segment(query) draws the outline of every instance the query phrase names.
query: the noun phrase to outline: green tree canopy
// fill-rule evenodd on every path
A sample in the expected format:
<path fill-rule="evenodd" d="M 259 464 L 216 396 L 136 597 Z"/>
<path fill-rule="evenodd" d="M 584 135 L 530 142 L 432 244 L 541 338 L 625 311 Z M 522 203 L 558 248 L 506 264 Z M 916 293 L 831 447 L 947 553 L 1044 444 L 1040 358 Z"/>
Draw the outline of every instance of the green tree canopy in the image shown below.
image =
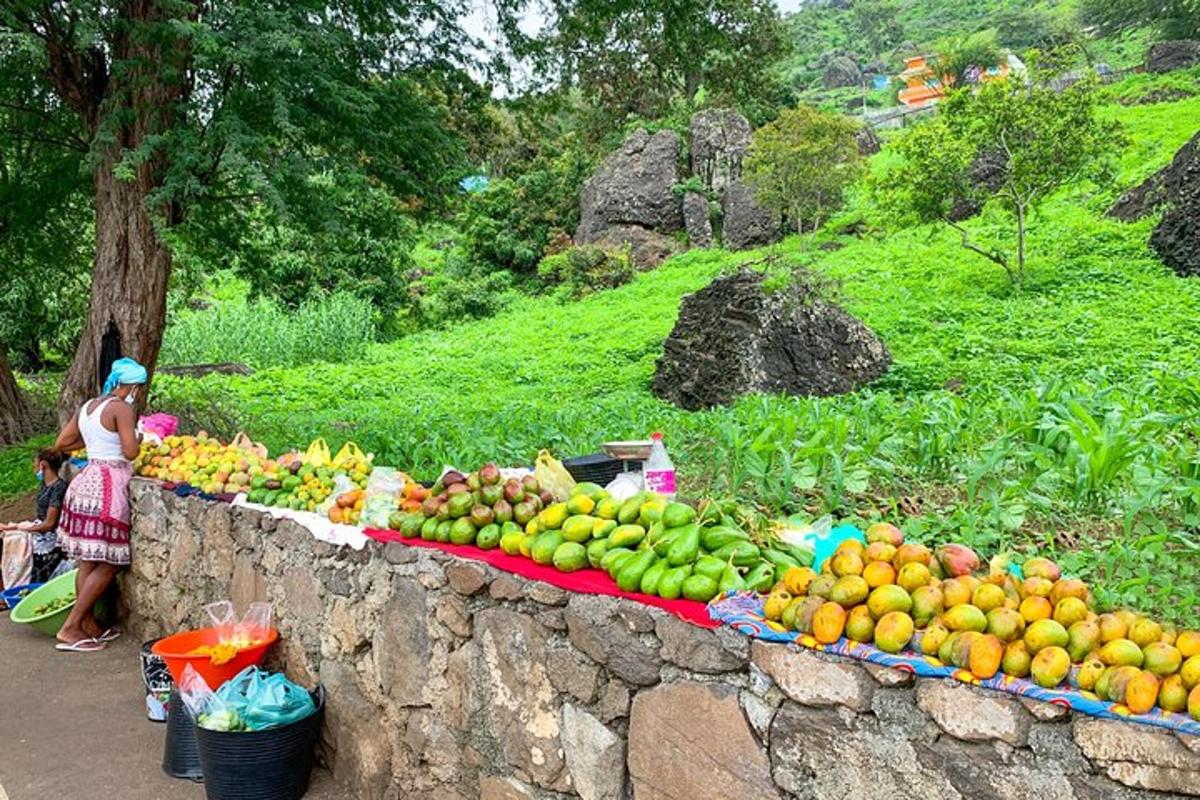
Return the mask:
<path fill-rule="evenodd" d="M 1117 133 L 1097 117 L 1094 84 L 1083 81 L 1060 93 L 1038 83 L 1027 85 L 1013 78 L 986 82 L 976 90 L 955 90 L 939 105 L 937 116 L 909 130 L 892 145 L 902 160 L 878 181 L 886 203 L 903 215 L 914 213 L 923 221 L 944 221 L 960 232 L 964 246 L 1001 266 L 1015 283 L 1023 278 L 1026 260 L 1026 233 L 1030 219 L 1044 200 L 1064 185 L 1103 173 Z M 972 241 L 966 228 L 952 220 L 952 208 L 963 199 L 980 203 L 991 201 L 1012 215 L 1015 235 L 1012 242 L 988 249 Z M 979 181 L 973 168 L 985 159 L 998 164 L 998 181 Z"/>
<path fill-rule="evenodd" d="M 743 177 L 752 187 L 759 203 L 780 213 L 802 233 L 807 222 L 814 230 L 828 214 L 841 207 L 845 187 L 862 174 L 863 166 L 856 139 L 858 124 L 843 115 L 824 112 L 808 105 L 782 111 L 776 120 L 757 129 L 743 165 Z"/>
<path fill-rule="evenodd" d="M 1086 23 L 1097 26 L 1104 32 L 1117 32 L 1145 26 L 1157 28 L 1159 35 L 1165 39 L 1200 38 L 1200 0 L 1083 0 L 1080 10 L 1081 15 Z"/>

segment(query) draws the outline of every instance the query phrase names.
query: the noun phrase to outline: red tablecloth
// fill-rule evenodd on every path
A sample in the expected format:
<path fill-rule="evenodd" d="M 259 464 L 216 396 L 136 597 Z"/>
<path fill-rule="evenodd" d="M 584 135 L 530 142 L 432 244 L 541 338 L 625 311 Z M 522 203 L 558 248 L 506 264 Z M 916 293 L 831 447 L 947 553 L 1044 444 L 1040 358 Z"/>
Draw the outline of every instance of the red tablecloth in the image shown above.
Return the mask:
<path fill-rule="evenodd" d="M 366 536 L 381 542 L 396 542 L 408 546 L 438 549 L 461 558 L 485 562 L 499 569 L 533 580 L 542 581 L 572 592 L 620 597 L 663 609 L 688 622 L 707 628 L 716 628 L 719 624 L 710 617 L 707 604 L 689 600 L 668 600 L 644 594 L 623 592 L 603 570 L 587 568 L 571 573 L 563 573 L 551 566 L 539 564 L 525 557 L 508 555 L 499 549 L 486 550 L 470 545 L 458 545 L 428 541 L 417 538 L 403 538 L 396 531 L 366 528 Z"/>

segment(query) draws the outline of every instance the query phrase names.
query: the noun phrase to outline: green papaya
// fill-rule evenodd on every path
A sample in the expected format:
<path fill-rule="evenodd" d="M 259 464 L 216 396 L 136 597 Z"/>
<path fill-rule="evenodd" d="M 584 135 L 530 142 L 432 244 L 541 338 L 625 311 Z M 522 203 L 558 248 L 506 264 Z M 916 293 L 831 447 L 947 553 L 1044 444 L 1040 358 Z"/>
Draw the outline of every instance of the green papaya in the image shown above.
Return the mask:
<path fill-rule="evenodd" d="M 632 548 L 638 545 L 646 536 L 646 530 L 642 526 L 634 524 L 628 524 L 624 525 L 620 525 L 609 534 L 608 539 L 611 547 L 624 548 Z"/>
<path fill-rule="evenodd" d="M 520 530 L 506 532 L 502 534 L 499 542 L 500 548 L 505 554 L 516 556 L 521 554 L 520 549 L 521 541 L 525 534 Z"/>
<path fill-rule="evenodd" d="M 814 559 L 814 554 L 812 550 L 807 548 L 780 541 L 776 544 L 775 549 L 779 550 L 791 556 L 802 567 L 811 566 Z"/>
<path fill-rule="evenodd" d="M 730 591 L 743 591 L 746 587 L 745 582 L 737 568 L 732 565 L 727 565 L 724 570 L 718 584 L 718 589 L 720 593 L 724 594 Z"/>
<path fill-rule="evenodd" d="M 695 563 L 693 571 L 694 574 L 701 574 L 711 578 L 715 584 L 720 579 L 727 563 L 714 556 L 701 556 Z"/>
<path fill-rule="evenodd" d="M 800 563 L 794 558 L 781 550 L 770 547 L 762 549 L 761 554 L 764 559 L 774 564 L 777 568 L 781 568 L 785 570 L 792 567 L 799 567 Z"/>
<path fill-rule="evenodd" d="M 447 502 L 449 517 L 456 519 L 467 516 L 475 504 L 474 499 L 470 493 L 463 493 L 452 495 Z"/>
<path fill-rule="evenodd" d="M 587 545 L 587 555 L 589 564 L 594 568 L 600 568 L 601 562 L 609 547 L 609 543 L 607 539 L 595 539 Z"/>
<path fill-rule="evenodd" d="M 678 533 L 681 529 L 669 530 L 665 529 L 660 522 L 653 525 L 647 535 L 647 540 L 651 545 L 657 555 L 661 558 L 665 558 L 669 552 L 672 545 L 675 541 Z"/>
<path fill-rule="evenodd" d="M 682 587 L 684 580 L 692 574 L 693 565 L 684 565 L 684 566 L 667 569 L 658 580 L 656 588 L 658 595 L 664 599 L 678 599 L 682 594 Z"/>
<path fill-rule="evenodd" d="M 644 496 L 640 493 L 627 499 L 621 506 L 618 512 L 617 519 L 619 523 L 623 525 L 635 523 L 638 519 L 642 503 L 644 502 Z"/>
<path fill-rule="evenodd" d="M 438 523 L 436 530 L 435 540 L 439 542 L 445 543 L 450 541 L 451 529 L 454 523 L 450 520 L 443 520 Z"/>
<path fill-rule="evenodd" d="M 450 530 L 450 542 L 458 545 L 462 545 L 474 543 L 477 534 L 475 526 L 470 519 L 465 517 L 457 519 L 453 522 Z"/>
<path fill-rule="evenodd" d="M 704 574 L 694 574 L 683 580 L 682 593 L 686 599 L 704 602 L 711 600 L 718 593 L 718 582 Z"/>
<path fill-rule="evenodd" d="M 500 525 L 493 523 L 482 527 L 477 533 L 475 541 L 476 545 L 482 549 L 486 550 L 495 549 L 499 544 L 501 537 Z"/>
<path fill-rule="evenodd" d="M 563 572 L 573 572 L 587 566 L 587 557 L 586 548 L 577 542 L 565 541 L 556 548 L 552 556 L 552 562 L 556 569 Z"/>
<path fill-rule="evenodd" d="M 645 572 L 652 566 L 657 559 L 652 550 L 640 550 L 627 560 L 621 568 L 616 579 L 619 588 L 626 592 L 633 592 L 639 590 L 641 580 Z"/>
<path fill-rule="evenodd" d="M 661 521 L 666 528 L 674 528 L 681 527 L 690 523 L 695 519 L 695 510 L 686 504 L 676 502 L 672 502 L 667 505 L 662 513 Z"/>
<path fill-rule="evenodd" d="M 776 583 L 775 579 L 776 571 L 775 566 L 769 562 L 763 560 L 744 577 L 744 582 L 747 589 L 761 593 L 768 592 Z"/>
<path fill-rule="evenodd" d="M 439 522 L 436 517 L 431 517 L 422 524 L 420 534 L 422 539 L 428 541 L 435 541 L 436 535 Z"/>
<path fill-rule="evenodd" d="M 414 538 L 420 535 L 425 521 L 424 517 L 420 514 L 416 513 L 410 513 L 401 521 L 400 531 L 401 535 L 406 538 Z"/>
<path fill-rule="evenodd" d="M 502 535 L 512 533 L 524 533 L 524 528 L 513 521 L 509 520 L 502 523 L 501 526 L 501 531 Z"/>
<path fill-rule="evenodd" d="M 581 543 L 591 538 L 593 526 L 597 519 L 591 516 L 582 514 L 569 517 L 563 524 L 561 530 L 566 541 Z"/>
<path fill-rule="evenodd" d="M 758 563 L 762 558 L 760 550 L 756 545 L 747 541 L 738 541 L 726 545 L 713 552 L 713 556 L 723 562 L 731 562 L 736 566 L 752 566 Z"/>
<path fill-rule="evenodd" d="M 656 595 L 658 582 L 669 567 L 668 562 L 663 559 L 658 559 L 654 563 L 642 576 L 639 586 L 642 593 L 650 595 Z"/>
<path fill-rule="evenodd" d="M 591 533 L 592 539 L 603 539 L 609 536 L 615 530 L 618 525 L 616 520 L 597 519 L 596 523 L 593 526 Z"/>
<path fill-rule="evenodd" d="M 551 564 L 556 550 L 564 541 L 561 530 L 548 530 L 536 536 L 531 547 L 530 556 L 535 562 L 542 564 Z"/>
<path fill-rule="evenodd" d="M 617 575 L 627 559 L 635 555 L 635 551 L 625 548 L 610 548 L 606 552 L 601 561 L 601 568 L 605 571 L 615 580 Z"/>
<path fill-rule="evenodd" d="M 686 563 L 691 563 L 695 561 L 699 553 L 700 541 L 700 530 L 698 525 L 692 523 L 683 528 L 679 528 L 668 551 L 667 559 L 672 566 L 680 566 Z"/>
<path fill-rule="evenodd" d="M 717 525 L 710 527 L 704 528 L 701 535 L 701 545 L 707 552 L 713 552 L 727 545 L 742 541 L 749 541 L 749 536 L 746 532 L 739 529 L 723 525 Z"/>

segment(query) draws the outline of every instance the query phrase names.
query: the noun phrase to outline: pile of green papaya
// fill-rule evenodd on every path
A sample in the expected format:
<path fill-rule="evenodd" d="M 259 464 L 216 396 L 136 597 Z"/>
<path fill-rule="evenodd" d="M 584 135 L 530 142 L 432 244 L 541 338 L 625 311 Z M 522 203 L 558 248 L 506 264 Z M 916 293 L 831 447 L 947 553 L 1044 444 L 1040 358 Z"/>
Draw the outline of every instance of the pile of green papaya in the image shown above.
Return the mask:
<path fill-rule="evenodd" d="M 668 599 L 686 598 L 705 602 L 732 589 L 768 592 L 788 568 L 811 565 L 812 553 L 777 540 L 766 530 L 748 531 L 736 506 L 702 501 L 698 509 L 647 491 L 620 502 L 595 483 L 577 483 L 566 502 L 549 502 L 519 519 L 480 519 L 482 527 L 462 524 L 469 518 L 452 513 L 428 517 L 420 512 L 398 515 L 393 525 L 403 536 L 442 540 L 437 534 L 444 526 L 445 540 L 459 544 L 472 543 L 486 550 L 497 546 L 507 554 L 523 556 L 566 573 L 589 567 L 606 570 L 623 591 L 644 593 Z M 455 525 L 464 527 L 464 536 L 458 537 Z"/>

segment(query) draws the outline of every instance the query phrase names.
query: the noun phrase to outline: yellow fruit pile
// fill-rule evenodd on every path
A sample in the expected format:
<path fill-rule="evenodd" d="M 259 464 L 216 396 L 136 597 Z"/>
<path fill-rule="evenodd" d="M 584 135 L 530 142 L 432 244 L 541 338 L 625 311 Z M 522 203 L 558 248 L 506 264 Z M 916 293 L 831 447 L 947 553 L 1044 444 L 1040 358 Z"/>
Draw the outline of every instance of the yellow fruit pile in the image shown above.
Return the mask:
<path fill-rule="evenodd" d="M 962 545 L 943 545 L 933 552 L 922 544 L 905 543 L 901 530 L 879 522 L 866 530 L 867 545 L 855 540 L 843 542 L 818 573 L 806 567 L 788 569 L 764 600 L 764 616 L 786 628 L 810 635 L 819 643 L 832 644 L 844 636 L 894 654 L 909 648 L 988 680 L 999 672 L 1032 680 L 1044 688 L 1055 688 L 1069 680 L 1071 685 L 1127 707 L 1131 713 L 1145 713 L 1157 706 L 1167 712 L 1186 712 L 1200 721 L 1200 630 L 1181 631 L 1125 610 L 1096 615 L 1086 583 L 1062 576 L 1059 567 L 1047 558 L 1031 558 L 1022 565 L 1023 580 L 1017 580 L 999 559 L 982 572 L 977 554 Z"/>
<path fill-rule="evenodd" d="M 209 493 L 239 493 L 248 491 L 253 478 L 269 467 L 273 468 L 273 463 L 263 459 L 255 452 L 232 445 L 227 445 L 201 432 L 194 436 L 168 436 L 159 444 L 145 442 L 133 464 L 135 475 L 169 481 L 190 483 Z"/>

